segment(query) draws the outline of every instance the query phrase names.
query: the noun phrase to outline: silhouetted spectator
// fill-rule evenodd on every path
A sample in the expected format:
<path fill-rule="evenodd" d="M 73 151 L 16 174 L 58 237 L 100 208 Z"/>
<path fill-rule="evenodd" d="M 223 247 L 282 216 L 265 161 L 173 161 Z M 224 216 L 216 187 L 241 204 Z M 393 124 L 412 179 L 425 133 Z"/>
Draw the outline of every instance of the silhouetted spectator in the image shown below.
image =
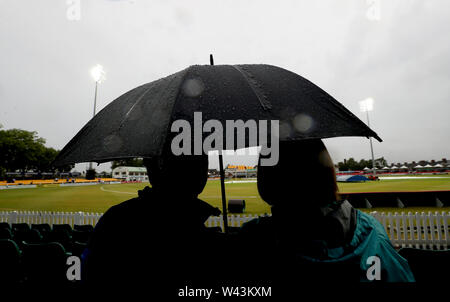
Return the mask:
<path fill-rule="evenodd" d="M 169 154 L 161 157 L 144 160 L 152 188 L 146 187 L 139 192 L 139 197 L 123 202 L 110 208 L 102 217 L 96 226 L 87 250 L 83 253 L 83 279 L 91 287 L 106 287 L 112 290 L 131 287 L 137 290 L 147 290 L 153 294 L 158 291 L 176 290 L 177 286 L 183 287 L 190 281 L 208 278 L 209 271 L 217 266 L 214 262 L 217 256 L 215 246 L 216 236 L 205 229 L 204 222 L 212 215 L 219 215 L 221 211 L 196 198 L 206 184 L 207 178 L 208 160 L 207 156 L 174 156 Z"/>
<path fill-rule="evenodd" d="M 380 259 L 381 281 L 391 281 L 396 282 L 415 281 L 406 260 L 399 255 L 392 245 L 382 225 L 373 217 L 353 208 L 347 201 L 343 201 L 339 198 L 334 166 L 327 150 L 321 140 L 306 140 L 297 142 L 281 142 L 279 162 L 274 166 L 258 166 L 258 189 L 262 198 L 272 206 L 272 217 L 265 217 L 250 221 L 243 226 L 241 232 L 242 241 L 255 262 L 265 263 L 265 268 L 247 276 L 249 278 L 259 278 L 282 280 L 281 284 L 299 285 L 303 282 L 325 282 L 368 281 L 367 271 L 374 263 L 367 263 L 369 257 L 376 256 Z"/>

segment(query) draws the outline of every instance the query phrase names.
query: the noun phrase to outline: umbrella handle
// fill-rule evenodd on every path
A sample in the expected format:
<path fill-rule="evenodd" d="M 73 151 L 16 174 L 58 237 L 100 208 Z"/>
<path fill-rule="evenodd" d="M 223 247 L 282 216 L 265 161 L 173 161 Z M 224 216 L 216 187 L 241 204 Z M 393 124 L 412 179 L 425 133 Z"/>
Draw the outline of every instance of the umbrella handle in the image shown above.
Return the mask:
<path fill-rule="evenodd" d="M 224 180 L 224 176 L 223 159 L 222 150 L 219 150 L 219 161 L 220 177 L 221 187 L 222 207 L 222 211 L 224 226 L 224 233 L 228 233 L 228 224 L 226 202 L 225 187 Z M 210 65 L 214 65 L 214 59 L 212 54 L 210 54 Z"/>
<path fill-rule="evenodd" d="M 222 211 L 224 226 L 224 233 L 228 233 L 228 221 L 227 217 L 226 198 L 225 191 L 224 176 L 223 159 L 222 150 L 219 150 L 219 162 L 220 176 L 221 188 L 222 206 L 223 210 Z"/>

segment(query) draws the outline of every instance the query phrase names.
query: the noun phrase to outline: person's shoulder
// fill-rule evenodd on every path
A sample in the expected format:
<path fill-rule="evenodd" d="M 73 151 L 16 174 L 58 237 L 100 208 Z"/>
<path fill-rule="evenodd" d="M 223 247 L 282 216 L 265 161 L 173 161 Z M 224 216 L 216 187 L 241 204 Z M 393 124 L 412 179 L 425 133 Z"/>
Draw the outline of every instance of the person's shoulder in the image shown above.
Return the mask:
<path fill-rule="evenodd" d="M 142 202 L 139 197 L 137 197 L 122 202 L 109 208 L 105 213 L 106 214 L 113 214 L 118 213 L 116 212 L 122 213 L 129 210 L 133 210 L 134 208 L 139 207 L 142 203 Z"/>
<path fill-rule="evenodd" d="M 126 220 L 130 217 L 136 216 L 136 213 L 141 213 L 143 210 L 144 212 L 142 199 L 141 201 L 139 197 L 137 197 L 122 202 L 116 205 L 110 207 L 101 217 L 98 224 L 99 228 L 101 226 L 115 224 L 116 221 L 122 221 Z"/>
<path fill-rule="evenodd" d="M 357 216 L 357 223 L 360 227 L 364 227 L 372 230 L 377 232 L 378 233 L 385 234 L 385 230 L 382 224 L 373 216 L 359 210 L 356 210 Z"/>
<path fill-rule="evenodd" d="M 384 227 L 375 217 L 369 214 L 363 212 L 357 209 L 357 223 L 353 239 L 359 242 L 370 240 L 376 240 L 378 245 L 383 244 L 388 246 L 392 245 L 391 244 L 390 240 Z"/>

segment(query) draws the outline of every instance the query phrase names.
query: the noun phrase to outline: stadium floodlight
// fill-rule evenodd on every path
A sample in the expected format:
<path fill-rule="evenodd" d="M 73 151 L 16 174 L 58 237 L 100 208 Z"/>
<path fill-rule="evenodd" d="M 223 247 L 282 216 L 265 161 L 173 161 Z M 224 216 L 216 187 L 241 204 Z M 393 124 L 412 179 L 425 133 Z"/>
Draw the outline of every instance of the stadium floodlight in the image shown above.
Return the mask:
<path fill-rule="evenodd" d="M 95 116 L 96 112 L 96 103 L 97 97 L 98 83 L 100 83 L 105 80 L 105 72 L 103 68 L 100 64 L 96 64 L 91 70 L 91 75 L 95 82 L 95 86 L 94 105 L 93 116 Z"/>
<path fill-rule="evenodd" d="M 96 112 L 96 102 L 97 98 L 98 84 L 104 81 L 105 79 L 105 72 L 102 65 L 98 64 L 91 69 L 90 73 L 95 82 L 95 89 L 94 100 L 93 117 L 95 116 Z M 92 170 L 92 161 L 89 165 L 89 169 Z"/>
<path fill-rule="evenodd" d="M 100 83 L 105 80 L 105 72 L 103 68 L 100 64 L 96 64 L 91 70 L 91 75 L 96 83 Z"/>
<path fill-rule="evenodd" d="M 359 102 L 361 112 L 366 112 L 367 122 L 368 127 L 370 128 L 369 111 L 373 111 L 374 105 L 374 99 L 370 97 Z M 372 161 L 372 172 L 374 177 L 376 173 L 376 169 L 375 165 L 373 148 L 372 141 L 372 137 L 369 137 L 371 151 Z"/>
<path fill-rule="evenodd" d="M 373 98 L 368 98 L 364 100 L 359 102 L 361 112 L 366 112 L 373 111 L 373 106 L 374 102 Z"/>

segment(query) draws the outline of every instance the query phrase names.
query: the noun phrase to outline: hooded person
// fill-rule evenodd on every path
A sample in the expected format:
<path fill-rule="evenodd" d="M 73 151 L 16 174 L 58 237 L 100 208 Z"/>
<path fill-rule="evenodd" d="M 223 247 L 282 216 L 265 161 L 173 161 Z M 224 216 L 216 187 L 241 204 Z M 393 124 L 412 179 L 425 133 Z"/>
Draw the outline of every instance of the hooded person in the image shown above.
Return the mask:
<path fill-rule="evenodd" d="M 132 288 L 139 291 L 146 290 L 161 291 L 172 290 L 187 280 L 194 280 L 202 277 L 206 270 L 213 266 L 214 260 L 210 253 L 205 252 L 206 248 L 214 249 L 216 239 L 211 232 L 207 232 L 204 223 L 212 215 L 219 215 L 221 211 L 197 198 L 207 183 L 208 155 L 194 156 L 175 156 L 169 151 L 165 155 L 144 160 L 152 187 L 146 187 L 138 192 L 138 197 L 126 201 L 112 207 L 106 211 L 97 224 L 87 248 L 82 255 L 82 279 L 84 284 L 91 288 L 107 289 L 113 291 L 124 288 Z"/>
<path fill-rule="evenodd" d="M 259 254 L 259 261 L 270 259 L 268 269 L 257 274 L 269 279 L 288 279 L 292 281 L 321 282 L 325 280 L 336 282 L 379 280 L 394 282 L 415 281 L 406 260 L 400 256 L 392 245 L 382 225 L 373 217 L 353 208 L 348 201 L 340 200 L 333 162 L 323 142 L 317 139 L 299 141 L 280 142 L 278 163 L 273 166 L 261 166 L 261 157 L 258 166 L 258 191 L 263 200 L 271 205 L 272 216 L 256 219 L 244 224 L 240 234 L 250 250 L 256 249 L 255 253 Z M 377 256 L 381 264 L 379 270 L 373 269 L 372 256 Z"/>

